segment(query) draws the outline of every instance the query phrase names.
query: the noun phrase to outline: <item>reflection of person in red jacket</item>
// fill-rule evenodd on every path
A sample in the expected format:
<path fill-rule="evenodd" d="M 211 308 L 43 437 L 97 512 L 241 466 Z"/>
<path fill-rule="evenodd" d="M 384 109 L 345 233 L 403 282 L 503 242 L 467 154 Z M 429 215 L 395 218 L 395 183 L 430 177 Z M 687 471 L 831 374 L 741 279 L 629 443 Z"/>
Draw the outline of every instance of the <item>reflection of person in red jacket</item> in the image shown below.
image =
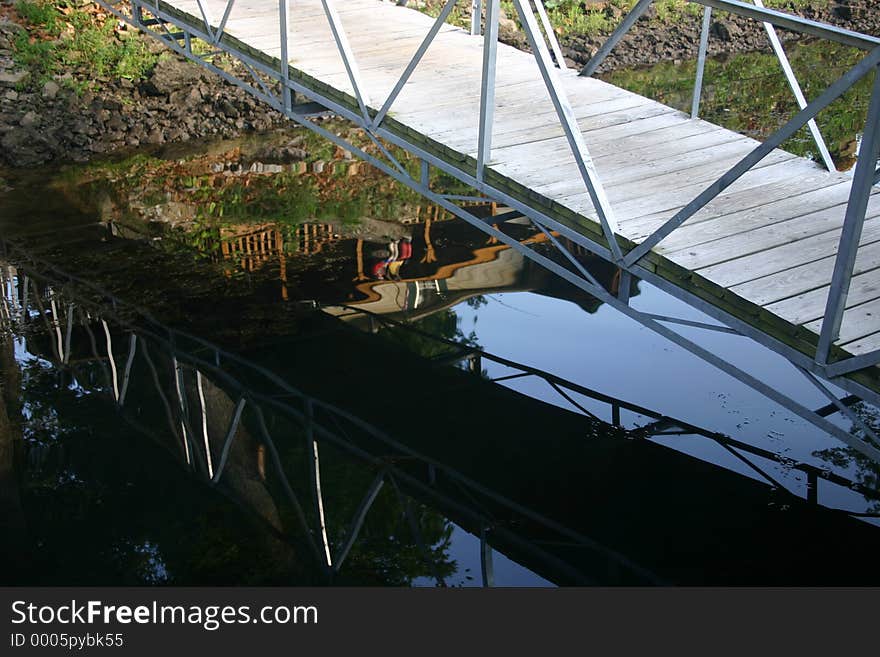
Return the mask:
<path fill-rule="evenodd" d="M 380 281 L 387 276 L 398 277 L 398 273 L 403 264 L 412 257 L 412 243 L 411 238 L 406 237 L 399 240 L 392 240 L 388 245 L 388 257 L 378 261 L 371 267 L 370 271 L 372 276 Z"/>
<path fill-rule="evenodd" d="M 380 280 L 384 278 L 387 270 L 388 264 L 387 260 L 380 260 L 375 263 L 371 269 L 371 273 L 373 277 Z"/>
<path fill-rule="evenodd" d="M 396 257 L 388 265 L 387 271 L 391 278 L 400 278 L 399 274 L 401 267 L 412 257 L 412 244 L 410 238 L 403 238 L 395 243 L 395 247 Z"/>
<path fill-rule="evenodd" d="M 398 246 L 399 254 L 398 259 L 402 261 L 409 260 L 412 256 L 412 243 L 410 238 L 406 237 L 401 239 Z"/>

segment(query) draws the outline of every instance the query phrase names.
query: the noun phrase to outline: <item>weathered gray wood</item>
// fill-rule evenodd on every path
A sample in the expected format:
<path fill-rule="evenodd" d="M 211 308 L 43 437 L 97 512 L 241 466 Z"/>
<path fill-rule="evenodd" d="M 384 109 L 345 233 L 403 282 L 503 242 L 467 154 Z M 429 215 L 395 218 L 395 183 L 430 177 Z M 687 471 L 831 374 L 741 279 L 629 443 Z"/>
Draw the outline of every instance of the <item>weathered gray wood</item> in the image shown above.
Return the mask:
<path fill-rule="evenodd" d="M 880 331 L 880 298 L 875 298 L 870 301 L 847 309 L 842 322 L 837 343 L 842 344 L 854 341 Z M 817 333 L 821 330 L 821 320 L 816 320 L 805 324 L 806 328 Z"/>
<path fill-rule="evenodd" d="M 729 288 L 733 292 L 758 304 L 764 306 L 828 285 L 833 268 L 834 256 L 828 256 L 823 258 L 780 271 L 774 272 Z M 880 267 L 880 236 L 873 242 L 861 242 L 853 273 L 857 275 Z M 769 254 L 762 259 L 768 261 L 773 257 Z"/>
<path fill-rule="evenodd" d="M 830 286 L 827 285 L 766 306 L 767 309 L 795 324 L 803 324 L 820 319 L 824 314 L 827 297 Z M 880 298 L 880 282 L 875 268 L 864 273 L 853 277 L 846 303 L 846 309 Z M 861 332 L 865 328 L 860 326 L 857 330 Z"/>

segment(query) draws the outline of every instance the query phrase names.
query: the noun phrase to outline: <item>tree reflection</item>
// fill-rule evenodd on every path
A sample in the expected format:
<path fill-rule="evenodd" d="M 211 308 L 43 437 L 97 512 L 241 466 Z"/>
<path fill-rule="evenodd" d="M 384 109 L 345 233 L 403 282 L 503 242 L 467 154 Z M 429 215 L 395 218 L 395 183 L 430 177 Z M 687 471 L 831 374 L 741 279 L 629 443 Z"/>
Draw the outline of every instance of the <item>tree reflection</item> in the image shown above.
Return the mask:
<path fill-rule="evenodd" d="M 855 470 L 854 481 L 863 486 L 872 490 L 880 490 L 880 465 L 862 453 L 849 447 L 842 446 L 821 450 L 817 450 L 813 454 L 836 468 L 851 468 Z M 880 434 L 880 409 L 864 402 L 859 402 L 850 407 L 856 415 L 875 435 Z M 868 434 L 854 423 L 851 433 L 859 439 L 868 443 L 876 444 Z M 880 513 L 880 501 L 869 501 L 869 505 L 866 511 L 873 514 Z"/>

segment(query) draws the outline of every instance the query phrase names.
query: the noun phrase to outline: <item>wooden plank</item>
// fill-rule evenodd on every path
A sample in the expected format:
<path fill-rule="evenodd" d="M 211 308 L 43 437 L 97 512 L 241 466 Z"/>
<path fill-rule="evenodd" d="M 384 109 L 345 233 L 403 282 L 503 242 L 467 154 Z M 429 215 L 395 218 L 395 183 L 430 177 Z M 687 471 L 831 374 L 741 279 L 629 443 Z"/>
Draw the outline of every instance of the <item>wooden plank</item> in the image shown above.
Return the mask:
<path fill-rule="evenodd" d="M 824 316 L 830 285 L 825 285 L 819 288 L 808 291 L 778 302 L 767 305 L 767 309 L 781 317 L 795 324 L 805 324 L 819 319 Z M 862 273 L 853 277 L 850 289 L 846 302 L 846 309 L 880 298 L 880 279 L 877 268 L 880 264 L 876 257 L 876 249 L 874 249 L 873 267 Z M 830 280 L 830 274 L 825 280 Z"/>
<path fill-rule="evenodd" d="M 687 221 L 695 223 L 731 213 L 759 206 L 795 195 L 803 188 L 792 181 L 786 166 L 787 162 L 783 162 L 776 166 L 752 169 Z M 657 194 L 614 204 L 614 210 L 620 224 L 622 235 L 634 241 L 639 241 L 656 229 L 710 185 L 702 182 L 674 189 L 658 190 Z M 812 185 L 823 186 L 834 184 L 827 176 L 820 173 L 810 178 L 802 178 L 799 182 L 808 187 Z M 585 199 L 579 197 L 572 200 L 571 207 L 575 212 L 588 205 Z M 660 253 L 664 253 L 664 245 L 662 241 L 655 250 Z M 557 201 L 568 204 L 569 199 L 564 198 Z"/>
<path fill-rule="evenodd" d="M 840 233 L 839 229 L 826 232 L 759 252 L 729 263 L 732 268 L 738 266 L 749 270 L 749 276 L 757 275 L 768 275 L 795 267 L 799 265 L 813 262 L 834 255 L 839 241 Z M 880 219 L 875 217 L 865 222 L 860 244 L 868 244 L 880 239 Z M 701 275 L 710 280 L 715 280 L 702 271 Z"/>
<path fill-rule="evenodd" d="M 851 355 L 861 355 L 880 350 L 880 332 L 876 332 L 858 339 L 842 345 Z"/>
<path fill-rule="evenodd" d="M 675 146 L 662 142 L 639 149 L 621 150 L 615 149 L 616 140 L 598 143 L 591 151 L 597 171 L 613 205 L 645 196 L 654 195 L 656 190 L 700 182 L 711 183 L 741 159 L 744 148 L 743 138 L 733 133 L 720 131 L 681 138 L 674 141 Z M 507 170 L 507 165 L 498 165 L 495 169 L 530 185 L 535 192 L 555 198 L 563 198 L 582 192 L 583 186 L 577 168 L 571 163 L 546 184 L 537 175 L 535 181 L 528 181 L 521 172 Z M 634 187 L 628 184 L 635 181 L 643 183 Z M 527 159 L 520 162 L 525 166 Z"/>
<path fill-rule="evenodd" d="M 789 219 L 781 219 L 779 209 L 772 215 L 773 219 L 756 228 L 727 237 L 692 246 L 692 251 L 700 253 L 700 260 L 717 260 L 714 264 L 694 268 L 701 274 L 721 285 L 728 287 L 791 268 L 792 264 L 772 251 L 778 246 L 829 232 L 839 233 L 846 208 L 847 189 L 841 189 L 834 188 L 834 195 L 821 202 L 815 202 L 816 206 L 829 202 L 837 201 L 839 205 L 806 214 L 799 214 Z M 869 205 L 865 218 L 880 216 L 880 197 Z M 677 262 L 686 262 L 687 255 L 676 252 L 667 256 Z M 796 205 L 791 211 L 800 212 L 802 208 Z M 712 229 L 712 223 L 701 224 Z"/>
<path fill-rule="evenodd" d="M 796 241 L 817 234 L 833 231 L 839 232 L 843 222 L 845 206 L 835 205 L 846 201 L 849 193 L 849 184 L 840 183 L 832 187 L 818 191 L 826 194 L 808 192 L 786 200 L 783 211 L 795 217 L 789 220 L 776 222 L 768 219 L 766 225 L 744 232 L 739 232 L 728 237 L 690 246 L 674 251 L 662 250 L 666 256 L 683 266 L 696 271 L 731 260 L 769 249 L 778 245 Z M 833 204 L 832 208 L 824 212 L 803 214 L 821 203 Z M 706 223 L 711 228 L 713 224 L 726 222 L 730 227 L 730 218 L 726 218 Z M 822 196 L 826 197 L 824 201 L 816 199 Z"/>
<path fill-rule="evenodd" d="M 752 208 L 744 211 L 726 215 L 706 221 L 684 225 L 664 240 L 664 253 L 672 254 L 680 250 L 693 249 L 702 245 L 724 240 L 728 244 L 734 244 L 737 235 L 779 223 L 795 221 L 802 217 L 808 221 L 825 221 L 833 222 L 822 227 L 827 231 L 839 225 L 843 215 L 840 206 L 846 202 L 849 193 L 846 183 L 838 183 L 829 187 L 806 191 L 794 200 L 787 198 Z M 730 252 L 730 258 L 746 255 L 746 252 Z M 744 280 L 730 280 L 727 284 L 735 284 Z M 793 226 L 779 228 L 786 231 Z"/>
<path fill-rule="evenodd" d="M 829 187 L 840 183 L 817 169 L 810 175 L 799 177 L 796 184 L 791 177 L 791 164 L 797 164 L 796 160 L 784 160 L 753 168 L 686 221 L 681 228 L 730 214 L 761 207 L 796 196 L 804 189 Z M 624 207 L 625 212 L 618 212 L 621 224 L 621 234 L 635 241 L 640 241 L 649 235 L 705 189 L 709 185 L 700 183 L 675 190 L 657 202 L 654 207 L 641 203 L 631 208 Z M 657 252 L 665 252 L 669 247 L 664 242 L 657 246 Z"/>
<path fill-rule="evenodd" d="M 873 334 L 880 331 L 880 298 L 875 298 L 867 302 L 850 308 L 845 311 L 840 330 L 840 336 L 836 344 L 845 344 Z M 821 319 L 804 324 L 806 328 L 818 334 L 821 329 Z"/>
<path fill-rule="evenodd" d="M 831 279 L 835 258 L 834 254 L 820 259 L 805 263 L 792 268 L 777 272 L 730 287 L 731 291 L 760 305 L 764 306 L 827 285 Z M 854 268 L 855 275 L 880 267 L 880 238 L 872 242 L 861 242 Z"/>

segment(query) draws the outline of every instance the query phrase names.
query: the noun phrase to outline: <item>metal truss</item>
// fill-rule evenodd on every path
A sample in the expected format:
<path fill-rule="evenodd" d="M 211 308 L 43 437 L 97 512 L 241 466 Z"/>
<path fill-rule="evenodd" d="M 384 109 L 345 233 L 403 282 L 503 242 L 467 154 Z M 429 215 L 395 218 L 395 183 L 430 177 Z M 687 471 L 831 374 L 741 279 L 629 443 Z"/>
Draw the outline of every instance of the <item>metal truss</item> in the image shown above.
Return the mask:
<path fill-rule="evenodd" d="M 670 323 L 694 325 L 687 320 L 654 317 L 629 306 L 626 285 L 620 295 L 613 295 L 596 284 L 568 248 L 566 241 L 620 266 L 623 276 L 643 279 L 722 323 L 723 327 L 702 326 L 749 337 L 787 358 L 795 367 L 820 376 L 878 406 L 880 393 L 846 375 L 880 363 L 880 350 L 829 363 L 830 347 L 838 335 L 871 186 L 877 177 L 876 164 L 880 150 L 880 74 L 876 77 L 860 156 L 856 168 L 822 330 L 815 356 L 807 355 L 649 270 L 641 261 L 652 248 L 782 143 L 863 77 L 876 70 L 880 61 L 880 39 L 734 0 L 691 0 L 759 20 L 772 34 L 774 25 L 868 50 L 864 58 L 781 128 L 636 247 L 624 255 L 617 241 L 615 217 L 559 79 L 558 68 L 566 66 L 552 30 L 542 32 L 530 2 L 513 1 L 570 148 L 597 213 L 605 243 L 584 235 L 487 182 L 483 175 L 490 162 L 498 15 L 497 0 L 486 2 L 478 161 L 475 173 L 462 170 L 387 128 L 384 119 L 457 1 L 448 0 L 387 99 L 374 111 L 332 0 L 320 0 L 355 95 L 357 110 L 347 106 L 291 76 L 287 62 L 289 57 L 287 0 L 279 0 L 278 10 L 282 59 L 275 68 L 236 47 L 222 32 L 235 0 L 229 0 L 222 22 L 215 24 L 203 10 L 203 24 L 197 27 L 166 12 L 159 0 L 129 0 L 133 16 L 101 1 L 108 10 L 160 40 L 177 53 L 194 60 L 285 114 L 288 118 L 344 148 L 440 206 L 589 293 L 879 462 L 880 447 L 859 439 L 666 325 Z M 511 239 L 489 222 L 460 206 L 456 199 L 430 189 L 429 174 L 431 166 L 473 188 L 480 197 L 508 207 L 552 237 L 551 244 L 570 266 L 561 265 L 541 251 Z M 274 80 L 281 92 L 241 79 L 192 52 L 192 38 L 207 41 L 245 66 L 252 78 Z M 382 154 L 380 159 L 312 121 L 314 114 L 327 111 L 339 116 L 365 131 Z M 583 72 L 591 73 L 654 0 L 641 0 Z M 394 145 L 420 161 L 420 174 L 412 175 L 383 144 Z M 163 29 L 157 32 L 142 15 L 146 10 Z M 474 1 L 474 32 L 482 3 Z M 307 103 L 293 104 L 293 93 L 309 99 Z M 181 32 L 171 34 L 166 25 L 171 25 Z M 546 11 L 537 10 L 543 23 Z"/>

